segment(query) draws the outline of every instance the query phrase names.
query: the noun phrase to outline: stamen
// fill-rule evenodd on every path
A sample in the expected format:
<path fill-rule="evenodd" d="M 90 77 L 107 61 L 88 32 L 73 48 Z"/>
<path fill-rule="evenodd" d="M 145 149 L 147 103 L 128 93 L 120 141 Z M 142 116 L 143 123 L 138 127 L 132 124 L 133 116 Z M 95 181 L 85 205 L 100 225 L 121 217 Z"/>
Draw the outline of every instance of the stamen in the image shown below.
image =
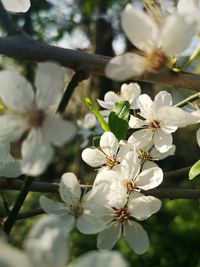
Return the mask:
<path fill-rule="evenodd" d="M 28 113 L 28 117 L 27 118 L 29 126 L 33 128 L 37 128 L 41 127 L 43 123 L 45 118 L 45 114 L 44 110 L 40 109 L 33 109 Z"/>
<path fill-rule="evenodd" d="M 132 179 L 125 179 L 124 182 L 124 186 L 125 186 L 127 190 L 127 194 L 128 192 L 129 194 L 134 191 L 135 191 L 135 187 L 134 183 Z"/>
<path fill-rule="evenodd" d="M 113 169 L 112 168 L 116 165 L 120 163 L 117 161 L 115 156 L 107 156 L 106 159 L 106 164 L 109 168 Z"/>
<path fill-rule="evenodd" d="M 162 68 L 165 64 L 166 60 L 166 57 L 163 52 L 160 48 L 155 49 L 152 53 L 146 55 L 147 61 L 147 71 L 152 72 L 156 72 Z"/>
<path fill-rule="evenodd" d="M 152 120 L 150 124 L 148 126 L 149 129 L 153 131 L 155 131 L 160 128 L 160 121 L 155 119 L 156 120 Z"/>
<path fill-rule="evenodd" d="M 118 208 L 120 209 L 116 209 L 114 215 L 114 220 L 118 222 L 119 222 L 124 225 L 125 223 L 126 225 L 130 217 L 130 213 L 129 213 L 128 209 L 124 208 Z"/>

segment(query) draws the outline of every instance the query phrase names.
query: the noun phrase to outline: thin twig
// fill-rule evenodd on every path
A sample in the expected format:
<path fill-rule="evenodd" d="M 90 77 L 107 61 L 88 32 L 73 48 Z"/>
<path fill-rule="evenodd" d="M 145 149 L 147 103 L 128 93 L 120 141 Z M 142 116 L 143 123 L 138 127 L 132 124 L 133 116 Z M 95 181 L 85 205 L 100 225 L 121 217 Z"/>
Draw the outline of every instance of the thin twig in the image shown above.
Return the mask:
<path fill-rule="evenodd" d="M 17 220 L 28 218 L 43 214 L 45 213 L 44 210 L 40 209 L 35 209 L 37 210 L 34 210 L 22 213 L 19 213 L 17 217 Z"/>
<path fill-rule="evenodd" d="M 200 99 L 200 93 L 195 93 L 197 94 L 194 94 L 183 100 L 175 105 L 175 107 L 182 107 L 188 104 L 189 103 L 193 102 L 199 99 Z"/>
<path fill-rule="evenodd" d="M 24 182 L 20 192 L 15 202 L 15 204 L 13 208 L 9 214 L 8 217 L 5 222 L 4 227 L 4 231 L 8 234 L 9 234 L 17 218 L 19 212 L 29 191 L 29 189 L 31 185 L 33 178 L 31 177 L 26 177 L 25 181 Z"/>
<path fill-rule="evenodd" d="M 69 83 L 68 84 L 66 89 L 59 104 L 57 111 L 57 113 L 63 113 L 65 110 L 73 93 L 75 89 L 81 81 L 82 81 L 88 78 L 88 75 L 84 73 L 81 71 L 77 71 L 72 77 Z"/>
<path fill-rule="evenodd" d="M 35 40 L 24 34 L 11 36 L 4 38 L 0 38 L 0 54 L 6 55 L 10 57 L 15 57 L 21 59 L 25 59 L 34 61 L 39 62 L 47 60 L 50 61 L 55 61 L 59 63 L 63 66 L 73 69 L 75 72 L 80 71 L 90 74 L 105 76 L 104 70 L 106 66 L 111 58 L 105 56 L 86 53 L 86 52 L 76 50 L 66 49 L 46 44 L 46 43 Z M 140 81 L 152 83 L 157 83 L 190 89 L 200 91 L 200 76 L 198 75 L 183 72 L 175 73 L 169 70 L 165 70 L 157 73 L 146 73 L 138 77 L 133 77 L 132 80 L 136 81 Z"/>

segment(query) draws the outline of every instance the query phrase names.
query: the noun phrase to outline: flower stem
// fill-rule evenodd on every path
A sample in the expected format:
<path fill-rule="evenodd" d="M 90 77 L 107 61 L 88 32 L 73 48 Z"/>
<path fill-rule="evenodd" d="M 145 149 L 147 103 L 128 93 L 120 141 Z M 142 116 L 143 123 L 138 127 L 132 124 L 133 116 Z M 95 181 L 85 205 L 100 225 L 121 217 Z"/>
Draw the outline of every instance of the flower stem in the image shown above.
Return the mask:
<path fill-rule="evenodd" d="M 8 235 L 12 229 L 13 226 L 17 218 L 19 212 L 29 191 L 29 189 L 32 183 L 33 179 L 32 177 L 26 177 L 25 182 L 24 180 L 23 186 L 16 200 L 15 204 L 13 208 L 9 214 L 6 221 L 5 221 L 4 226 L 4 230 Z"/>
<path fill-rule="evenodd" d="M 68 85 L 63 95 L 58 107 L 57 112 L 62 114 L 65 110 L 73 93 L 75 89 L 81 81 L 82 81 L 88 78 L 88 75 L 85 73 L 81 71 L 77 71 L 72 77 L 71 80 Z"/>
<path fill-rule="evenodd" d="M 193 102 L 199 99 L 200 99 L 200 93 L 197 93 L 192 95 L 180 102 L 173 106 L 178 107 L 182 107 L 186 105 L 191 102 Z"/>
<path fill-rule="evenodd" d="M 183 63 L 179 68 L 181 70 L 185 69 L 197 58 L 200 54 L 200 46 L 198 46 L 194 51 L 192 55 L 184 62 Z"/>

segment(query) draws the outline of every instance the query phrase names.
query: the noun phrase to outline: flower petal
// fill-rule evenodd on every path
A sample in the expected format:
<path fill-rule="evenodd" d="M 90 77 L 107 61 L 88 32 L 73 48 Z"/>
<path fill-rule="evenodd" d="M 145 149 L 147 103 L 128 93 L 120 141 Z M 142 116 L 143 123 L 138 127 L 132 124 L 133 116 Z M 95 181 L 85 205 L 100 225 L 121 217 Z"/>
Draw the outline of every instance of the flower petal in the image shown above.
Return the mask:
<path fill-rule="evenodd" d="M 121 163 L 121 173 L 125 180 L 126 179 L 134 179 L 137 175 L 139 172 L 141 167 L 140 162 L 140 161 L 136 152 L 130 151 L 126 154 L 126 155 L 124 159 Z"/>
<path fill-rule="evenodd" d="M 131 4 L 128 4 L 125 9 L 122 13 L 121 17 L 122 21 L 122 27 L 132 44 L 141 50 L 148 52 L 152 50 L 155 46 L 155 40 L 157 36 L 158 30 L 158 28 L 156 24 L 151 17 L 146 14 L 138 9 L 134 8 Z"/>
<path fill-rule="evenodd" d="M 97 100 L 101 107 L 105 108 L 106 109 L 113 109 L 115 103 L 121 100 L 119 96 L 120 95 L 118 95 L 112 91 L 110 91 L 106 93 L 104 97 L 104 101 L 100 100 Z"/>
<path fill-rule="evenodd" d="M 135 181 L 136 186 L 141 189 L 146 190 L 148 190 L 156 187 L 162 183 L 163 179 L 163 172 L 161 168 L 157 167 L 153 167 L 153 168 L 145 170 L 142 171 L 137 177 Z"/>
<path fill-rule="evenodd" d="M 170 134 L 165 133 L 165 132 L 160 129 L 159 129 L 155 131 L 154 136 L 154 144 L 156 148 L 159 152 L 164 153 L 166 152 L 171 148 L 173 139 L 172 140 L 172 135 Z"/>
<path fill-rule="evenodd" d="M 53 155 L 53 150 L 49 143 L 47 143 L 45 139 L 44 139 L 40 130 L 41 129 L 32 129 L 29 133 L 28 137 L 23 141 L 22 146 L 22 152 L 21 150 L 22 155 L 21 168 L 23 172 L 31 176 L 37 176 L 44 172 L 48 165 L 52 159 Z"/>
<path fill-rule="evenodd" d="M 158 93 L 155 97 L 153 104 L 153 108 L 156 113 L 158 111 L 160 107 L 167 106 L 171 106 L 172 104 L 172 98 L 171 94 L 165 91 L 162 91 Z"/>
<path fill-rule="evenodd" d="M 74 226 L 75 221 L 74 217 L 70 214 L 67 208 L 64 203 L 58 203 L 42 195 L 39 200 L 41 207 L 46 213 L 55 215 L 57 216 L 65 222 L 66 231 L 68 232 L 72 230 Z"/>
<path fill-rule="evenodd" d="M 142 254 L 146 252 L 148 250 L 149 244 L 148 236 L 146 232 L 141 225 L 135 222 L 131 222 L 131 224 L 125 226 L 125 238 L 128 243 L 132 249 L 133 249 L 136 254 Z"/>
<path fill-rule="evenodd" d="M 13 72 L 5 70 L 0 72 L 0 85 L 1 83 L 0 91 L 0 97 L 5 105 L 9 108 L 15 111 L 21 112 L 29 110 L 32 107 L 34 94 L 32 86 L 24 77 L 14 72 Z"/>
<path fill-rule="evenodd" d="M 130 212 L 131 216 L 132 216 L 138 220 L 144 220 L 148 218 L 153 214 L 160 210 L 162 203 L 160 200 L 152 196 L 144 196 L 143 194 L 133 193 L 130 196 L 128 204 L 128 208 Z"/>
<path fill-rule="evenodd" d="M 147 63 L 146 58 L 140 55 L 132 53 L 125 53 L 125 54 L 112 58 L 106 66 L 105 71 L 106 76 L 114 80 L 121 81 L 126 80 L 132 77 L 141 75 L 144 72 L 146 68 Z"/>
<path fill-rule="evenodd" d="M 124 100 L 128 101 L 130 104 L 130 108 L 134 109 L 138 108 L 137 105 L 136 101 L 140 94 L 141 94 L 141 90 L 139 84 L 135 83 L 131 83 L 127 84 L 123 83 L 125 84 L 122 84 L 121 89 L 121 94 L 120 94 Z"/>
<path fill-rule="evenodd" d="M 129 143 L 130 143 L 136 147 L 137 149 L 137 147 L 142 148 L 146 147 L 152 140 L 153 136 L 153 132 L 147 129 L 141 129 L 143 130 L 139 130 L 135 132 L 129 137 L 128 142 Z"/>
<path fill-rule="evenodd" d="M 64 174 L 63 174 L 61 178 L 61 184 L 60 182 L 59 192 L 62 200 L 68 205 L 73 205 L 74 199 L 78 200 L 79 202 L 81 195 L 81 190 L 80 185 L 78 181 L 76 175 L 75 177 L 74 173 L 68 172 Z"/>
<path fill-rule="evenodd" d="M 153 102 L 150 97 L 146 94 L 143 94 L 139 96 L 137 101 L 140 111 L 140 115 L 146 119 L 150 121 L 151 121 L 152 117 L 154 116 L 153 107 Z"/>
<path fill-rule="evenodd" d="M 11 142 L 17 141 L 27 129 L 27 124 L 25 120 L 21 117 L 13 114 L 7 114 L 0 116 L 0 123 L 1 127 L 0 136 L 0 142 L 8 141 Z"/>
<path fill-rule="evenodd" d="M 155 148 L 152 149 L 150 153 L 150 155 L 153 159 L 157 160 L 161 160 L 168 157 L 169 156 L 171 156 L 175 154 L 176 146 L 174 145 L 172 145 L 167 152 L 163 153 L 161 153 Z"/>
<path fill-rule="evenodd" d="M 17 161 L 12 161 L 14 162 L 10 162 L 4 165 L 0 170 L 0 175 L 8 178 L 12 178 L 20 176 L 23 173 L 20 167 L 20 163 Z"/>
<path fill-rule="evenodd" d="M 104 153 L 108 156 L 116 156 L 117 152 L 119 146 L 118 141 L 114 134 L 111 132 L 104 132 L 102 136 L 101 135 L 100 143 L 100 147 Z"/>
<path fill-rule="evenodd" d="M 27 12 L 30 7 L 31 3 L 30 4 L 30 0 L 14 0 L 16 1 L 10 0 L 2 0 L 2 4 L 3 4 L 5 9 L 11 12 Z"/>
<path fill-rule="evenodd" d="M 49 107 L 50 106 L 57 105 L 60 99 L 61 99 L 63 86 L 64 76 L 63 72 L 62 67 L 55 63 L 50 62 L 46 62 L 44 63 L 40 63 L 38 66 L 36 73 L 35 81 L 35 85 L 37 89 L 36 94 L 36 98 L 37 106 L 40 108 L 45 109 Z"/>
<path fill-rule="evenodd" d="M 48 114 L 45 118 L 42 127 L 43 136 L 45 137 L 46 141 L 51 143 L 57 146 L 60 146 L 71 140 L 76 134 L 76 129 L 73 123 L 64 120 L 57 114 Z"/>
<path fill-rule="evenodd" d="M 85 162 L 92 167 L 98 167 L 104 165 L 106 162 L 106 157 L 104 153 L 98 149 L 95 149 L 87 148 L 82 151 L 82 158 L 84 162 Z"/>
<path fill-rule="evenodd" d="M 196 133 L 197 141 L 198 145 L 200 146 L 200 129 L 198 129 Z"/>
<path fill-rule="evenodd" d="M 130 117 L 129 123 L 129 127 L 134 129 L 141 128 L 145 125 L 145 121 L 138 118 L 132 115 Z"/>
<path fill-rule="evenodd" d="M 120 237 L 121 235 L 121 225 L 119 224 L 115 225 L 112 225 L 108 228 L 102 232 L 98 234 L 97 239 L 97 248 L 100 249 L 112 249 Z"/>
<path fill-rule="evenodd" d="M 91 215 L 83 214 L 77 220 L 77 227 L 80 232 L 86 234 L 95 234 L 100 232 L 104 230 L 106 226 L 106 225 L 101 219 L 95 216 Z"/>
<path fill-rule="evenodd" d="M 195 16 L 174 14 L 170 16 L 166 17 L 165 22 L 161 30 L 159 37 L 158 46 L 161 47 L 165 54 L 168 56 L 174 55 L 180 53 L 189 47 L 191 40 L 195 35 L 197 25 Z"/>

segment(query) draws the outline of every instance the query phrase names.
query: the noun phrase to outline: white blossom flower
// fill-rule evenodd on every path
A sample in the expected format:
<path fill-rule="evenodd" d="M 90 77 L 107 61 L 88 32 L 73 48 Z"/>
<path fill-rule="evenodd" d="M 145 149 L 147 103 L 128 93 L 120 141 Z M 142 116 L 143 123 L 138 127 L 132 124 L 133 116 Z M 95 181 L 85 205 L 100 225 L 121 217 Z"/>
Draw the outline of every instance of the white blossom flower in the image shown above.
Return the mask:
<path fill-rule="evenodd" d="M 86 234 L 93 234 L 101 231 L 105 228 L 105 224 L 100 218 L 101 213 L 100 211 L 102 202 L 101 201 L 101 195 L 103 191 L 103 187 L 97 187 L 91 190 L 87 193 L 81 198 L 81 190 L 80 185 L 76 177 L 73 173 L 66 173 L 62 176 L 61 180 L 59 192 L 61 198 L 64 203 L 57 203 L 51 200 L 44 196 L 40 196 L 40 204 L 43 209 L 48 213 L 56 215 L 60 217 L 65 223 L 67 231 L 71 231 L 76 223 L 76 225 L 79 231 Z"/>
<path fill-rule="evenodd" d="M 104 97 L 104 101 L 97 99 L 97 100 L 101 107 L 106 108 L 104 109 L 112 110 L 114 107 L 115 103 L 123 101 L 128 101 L 131 109 L 135 109 L 139 107 L 137 107 L 137 101 L 136 103 L 137 97 L 141 94 L 141 90 L 139 84 L 135 83 L 131 83 L 127 84 L 125 83 L 123 84 L 122 85 L 119 94 L 117 94 L 112 91 L 107 92 Z"/>
<path fill-rule="evenodd" d="M 115 251 L 93 251 L 86 253 L 74 260 L 71 264 L 67 265 L 67 267 L 103 267 L 101 266 L 108 267 L 114 267 L 118 266 L 123 267 L 127 267 L 129 266 L 127 262 L 124 259 L 119 252 Z"/>
<path fill-rule="evenodd" d="M 97 174 L 95 179 L 94 186 L 97 186 L 103 183 L 107 183 L 113 186 L 114 188 L 115 184 L 119 190 L 124 193 L 129 194 L 142 190 L 148 190 L 156 187 L 162 183 L 163 179 L 163 173 L 161 168 L 157 167 L 153 167 L 140 171 L 141 167 L 137 154 L 133 151 L 129 151 L 120 165 L 120 172 L 112 171 L 105 170 Z"/>
<path fill-rule="evenodd" d="M 190 45 L 191 39 L 195 34 L 196 22 L 195 18 L 193 16 L 186 14 L 173 14 L 162 18 L 161 23 L 157 23 L 152 17 L 134 7 L 130 4 L 128 4 L 122 14 L 122 27 L 130 41 L 131 41 L 133 45 L 142 51 L 141 53 L 127 53 L 113 58 L 106 67 L 105 71 L 107 76 L 112 79 L 119 80 L 123 80 L 140 75 L 146 71 L 152 72 L 156 72 L 165 65 L 167 57 L 178 54 L 185 50 Z"/>
<path fill-rule="evenodd" d="M 31 85 L 25 78 L 11 71 L 0 71 L 0 97 L 6 107 L 4 114 L 0 116 L 1 131 L 0 132 L 0 142 L 8 141 L 13 142 L 19 140 L 24 133 L 28 131 L 28 136 L 23 142 L 21 152 L 22 157 L 21 166 L 23 172 L 29 175 L 36 176 L 42 173 L 46 168 L 48 164 L 52 159 L 53 155 L 53 150 L 52 145 L 61 146 L 72 138 L 75 133 L 75 128 L 72 123 L 65 121 L 57 114 L 52 110 L 52 106 L 56 105 L 61 96 L 63 81 L 63 75 L 62 68 L 56 64 L 52 63 L 44 63 L 39 65 L 36 73 L 35 84 L 37 90 L 35 94 Z"/>
<path fill-rule="evenodd" d="M 12 12 L 27 12 L 30 7 L 31 3 L 30 0 L 1 0 L 2 3 L 5 9 Z"/>
<path fill-rule="evenodd" d="M 98 167 L 105 166 L 99 170 L 105 169 L 115 169 L 115 170 L 119 168 L 119 163 L 121 162 L 127 151 L 127 146 L 120 146 L 118 141 L 114 134 L 111 132 L 104 132 L 100 139 L 100 149 L 94 148 L 87 148 L 83 150 L 82 155 L 82 159 L 89 165 L 93 167 Z"/>
<path fill-rule="evenodd" d="M 138 97 L 138 105 L 140 109 L 140 116 L 146 120 L 142 120 L 131 115 L 129 123 L 129 127 L 136 129 L 140 129 L 132 134 L 130 141 L 141 148 L 147 146 L 153 139 L 153 144 L 159 152 L 164 153 L 170 149 L 172 145 L 172 137 L 171 133 L 175 132 L 178 127 L 184 127 L 189 124 L 196 123 L 196 119 L 193 115 L 188 112 L 184 111 L 180 108 L 176 107 L 172 107 L 172 99 L 170 94 L 165 91 L 158 92 L 153 102 L 148 95 L 144 94 Z"/>
<path fill-rule="evenodd" d="M 54 216 L 45 216 L 40 219 L 34 226 L 25 241 L 25 251 L 23 252 L 19 250 L 14 248 L 7 244 L 0 244 L 0 266 L 13 267 L 35 267 L 33 266 L 42 267 L 65 267 L 68 259 L 68 255 L 67 242 L 68 236 L 64 226 L 63 222 Z"/>
<path fill-rule="evenodd" d="M 117 206 L 109 205 L 105 206 L 104 219 L 107 225 L 106 229 L 102 232 L 98 234 L 97 241 L 97 247 L 100 249 L 112 249 L 120 237 L 122 234 L 130 246 L 137 254 L 141 254 L 145 253 L 148 249 L 149 243 L 148 236 L 146 232 L 141 225 L 133 220 L 134 219 L 141 221 L 146 219 L 159 210 L 161 206 L 161 201 L 155 197 L 149 196 L 145 196 L 137 192 L 130 195 L 127 205 L 122 199 L 121 204 L 119 201 Z"/>
<path fill-rule="evenodd" d="M 20 168 L 20 164 L 19 162 L 14 160 L 14 159 L 10 153 L 10 145 L 9 143 L 5 141 L 6 142 L 0 143 L 0 176 L 3 176 L 8 178 L 12 178 L 20 176 L 22 173 L 21 169 Z"/>

